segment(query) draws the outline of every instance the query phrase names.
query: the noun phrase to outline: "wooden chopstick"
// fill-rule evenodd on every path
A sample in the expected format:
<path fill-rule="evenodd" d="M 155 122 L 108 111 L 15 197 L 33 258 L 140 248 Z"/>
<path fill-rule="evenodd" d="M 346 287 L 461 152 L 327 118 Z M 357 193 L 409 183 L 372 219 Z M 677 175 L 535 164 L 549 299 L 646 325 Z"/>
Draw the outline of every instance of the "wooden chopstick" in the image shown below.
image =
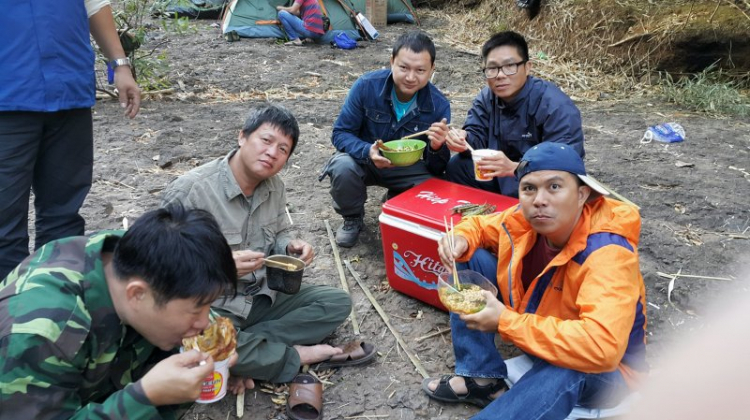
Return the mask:
<path fill-rule="evenodd" d="M 449 231 L 448 223 L 445 215 L 444 217 L 444 223 L 446 234 L 448 238 L 448 243 L 452 258 L 452 269 L 454 280 L 455 289 L 460 291 L 460 282 L 458 277 L 454 254 L 454 246 L 453 225 L 453 221 L 451 217 L 451 226 Z"/>
<path fill-rule="evenodd" d="M 423 135 L 428 133 L 430 131 L 428 130 L 430 129 L 415 133 L 402 137 L 402 139 L 409 139 Z"/>
<path fill-rule="evenodd" d="M 464 140 L 468 150 L 471 152 L 475 151 L 474 150 L 468 141 Z M 458 138 L 459 134 L 458 132 L 455 128 L 451 127 L 451 132 L 455 134 Z"/>
<path fill-rule="evenodd" d="M 456 284 L 457 290 L 461 291 L 461 285 L 460 283 L 455 260 L 455 255 L 453 257 L 452 262 L 453 266 L 454 284 Z M 455 254 L 455 240 L 454 232 L 453 219 L 451 218 L 450 226 L 451 228 L 450 234 L 451 254 Z"/>
<path fill-rule="evenodd" d="M 299 269 L 296 265 L 287 263 L 279 262 L 274 260 L 264 259 L 265 265 L 272 266 L 276 268 L 279 268 L 284 269 L 288 271 L 298 271 Z"/>

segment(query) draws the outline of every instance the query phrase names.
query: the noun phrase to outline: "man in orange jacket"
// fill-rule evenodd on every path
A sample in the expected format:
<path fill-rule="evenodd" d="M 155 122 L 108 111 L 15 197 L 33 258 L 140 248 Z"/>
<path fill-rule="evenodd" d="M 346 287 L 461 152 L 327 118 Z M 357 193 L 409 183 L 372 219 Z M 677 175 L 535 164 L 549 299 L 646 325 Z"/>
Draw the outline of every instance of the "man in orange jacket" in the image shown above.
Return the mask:
<path fill-rule="evenodd" d="M 455 227 L 452 251 L 445 236 L 439 243 L 439 253 L 444 265 L 451 268 L 454 258 L 460 267 L 480 272 L 499 288 L 498 296 L 484 292 L 488 304 L 480 312 L 470 315 L 451 314 L 452 336 L 457 374 L 425 379 L 422 387 L 430 397 L 445 402 L 470 403 L 485 408 L 472 419 L 565 419 L 576 405 L 587 407 L 616 406 L 648 368 L 645 359 L 645 287 L 639 269 L 637 247 L 640 230 L 640 217 L 635 207 L 603 197 L 609 193 L 586 173 L 582 158 L 565 144 L 546 142 L 531 148 L 523 157 L 517 170 L 520 205 L 498 214 L 470 217 Z M 496 333 L 533 358 L 533 367 L 509 390 L 503 378 L 507 377 L 507 368 L 494 343 Z"/>

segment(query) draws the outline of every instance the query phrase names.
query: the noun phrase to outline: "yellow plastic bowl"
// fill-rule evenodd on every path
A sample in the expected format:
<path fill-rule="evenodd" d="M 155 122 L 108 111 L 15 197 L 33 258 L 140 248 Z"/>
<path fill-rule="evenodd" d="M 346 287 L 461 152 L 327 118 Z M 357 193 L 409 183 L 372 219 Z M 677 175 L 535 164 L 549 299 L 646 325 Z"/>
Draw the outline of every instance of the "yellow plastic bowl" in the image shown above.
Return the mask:
<path fill-rule="evenodd" d="M 386 151 L 381 149 L 382 155 L 391 161 L 394 166 L 409 166 L 417 162 L 422 156 L 426 144 L 423 140 L 403 139 L 385 142 L 384 145 L 389 148 L 403 151 Z"/>

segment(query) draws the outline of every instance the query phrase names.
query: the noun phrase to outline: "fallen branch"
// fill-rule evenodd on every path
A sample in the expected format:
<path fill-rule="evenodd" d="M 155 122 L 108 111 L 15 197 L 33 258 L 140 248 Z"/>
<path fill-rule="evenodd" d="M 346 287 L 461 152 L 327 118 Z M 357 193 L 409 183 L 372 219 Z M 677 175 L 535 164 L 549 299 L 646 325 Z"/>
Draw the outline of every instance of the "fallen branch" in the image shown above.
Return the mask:
<path fill-rule="evenodd" d="M 424 378 L 429 378 L 428 374 L 417 358 L 413 354 L 399 334 L 391 324 L 388 316 L 381 306 L 378 303 L 367 287 L 362 282 L 359 276 L 348 261 L 346 259 L 344 262 L 357 283 L 362 289 L 383 320 L 387 327 L 389 329 L 416 369 Z"/>
<path fill-rule="evenodd" d="M 292 225 L 294 224 L 294 223 L 292 219 L 291 215 L 287 206 L 285 206 L 285 211 L 287 216 L 291 226 Z"/>
<path fill-rule="evenodd" d="M 713 231 L 704 231 L 705 234 L 712 234 L 714 235 L 727 237 L 733 239 L 750 239 L 750 236 L 738 233 L 723 232 Z"/>
<path fill-rule="evenodd" d="M 334 236 L 328 220 L 324 221 L 326 227 L 329 239 L 337 266 L 342 286 L 342 289 L 348 293 L 350 293 L 344 270 L 341 261 L 338 248 L 336 244 Z M 350 317 L 355 336 L 360 334 L 359 326 L 356 319 L 356 313 L 354 307 L 352 306 Z"/>
<path fill-rule="evenodd" d="M 615 47 L 634 40 L 645 37 L 649 37 L 652 35 L 649 31 L 644 33 L 636 34 L 625 38 L 619 41 L 612 44 L 608 45 L 608 47 Z"/>
<path fill-rule="evenodd" d="M 105 184 L 109 184 L 118 186 L 122 186 L 133 190 L 136 190 L 136 188 L 120 181 L 114 180 L 102 180 L 97 182 L 101 182 Z"/>
<path fill-rule="evenodd" d="M 442 331 L 438 329 L 437 331 L 418 338 L 414 341 L 416 342 L 420 342 L 425 340 L 451 331 L 450 327 L 449 329 L 442 330 Z"/>
<path fill-rule="evenodd" d="M 682 274 L 679 272 L 674 274 L 670 274 L 661 272 L 657 272 L 656 274 L 661 277 L 670 279 L 679 277 L 688 278 L 710 280 L 729 281 L 733 281 L 733 279 L 725 277 L 716 277 L 706 276 L 694 275 Z"/>
<path fill-rule="evenodd" d="M 117 99 L 119 98 L 119 96 L 113 92 L 103 88 L 99 87 L 97 87 L 95 91 L 104 93 L 112 98 Z"/>
<path fill-rule="evenodd" d="M 158 90 L 145 91 L 141 92 L 141 97 L 144 97 L 152 95 L 165 94 L 170 94 L 174 92 L 176 90 L 173 88 L 168 88 L 164 89 Z"/>
<path fill-rule="evenodd" d="M 750 16 L 742 9 L 733 2 L 728 0 L 725 0 L 726 2 L 727 3 L 738 10 L 749 20 L 750 20 Z"/>

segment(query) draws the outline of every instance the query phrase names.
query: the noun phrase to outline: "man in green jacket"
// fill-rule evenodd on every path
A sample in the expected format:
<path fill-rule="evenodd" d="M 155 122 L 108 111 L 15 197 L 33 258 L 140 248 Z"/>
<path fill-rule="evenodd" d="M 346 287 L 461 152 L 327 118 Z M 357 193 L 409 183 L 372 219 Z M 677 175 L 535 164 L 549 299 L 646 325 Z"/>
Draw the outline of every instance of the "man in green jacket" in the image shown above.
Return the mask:
<path fill-rule="evenodd" d="M 50 242 L 26 259 L 0 283 L 0 420 L 35 419 L 176 419 L 175 405 L 196 400 L 200 394 L 201 382 L 214 368 L 210 355 L 193 351 L 170 355 L 180 344 L 183 338 L 195 336 L 208 326 L 210 303 L 225 292 L 236 293 L 237 278 L 230 250 L 213 217 L 205 212 L 176 206 L 146 213 L 127 231 L 105 231 L 88 236 L 72 237 Z"/>

